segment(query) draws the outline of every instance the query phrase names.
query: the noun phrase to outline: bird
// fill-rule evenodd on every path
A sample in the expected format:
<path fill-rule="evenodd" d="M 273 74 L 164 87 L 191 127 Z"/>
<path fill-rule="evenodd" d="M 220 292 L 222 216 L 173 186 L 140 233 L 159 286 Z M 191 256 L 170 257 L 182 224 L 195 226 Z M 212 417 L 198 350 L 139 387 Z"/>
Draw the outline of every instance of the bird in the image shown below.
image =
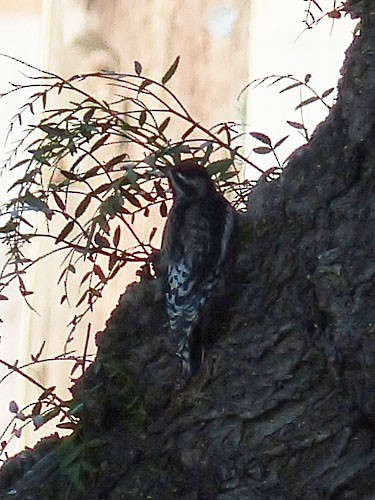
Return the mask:
<path fill-rule="evenodd" d="M 194 160 L 183 160 L 166 171 L 173 195 L 173 203 L 163 232 L 162 243 L 162 258 L 165 271 L 165 289 L 166 307 L 169 323 L 170 335 L 180 361 L 183 374 L 192 375 L 197 372 L 203 360 L 204 350 L 198 329 L 206 304 L 217 288 L 226 268 L 236 230 L 236 212 L 230 204 L 217 190 L 213 181 L 209 175 L 207 169 Z"/>

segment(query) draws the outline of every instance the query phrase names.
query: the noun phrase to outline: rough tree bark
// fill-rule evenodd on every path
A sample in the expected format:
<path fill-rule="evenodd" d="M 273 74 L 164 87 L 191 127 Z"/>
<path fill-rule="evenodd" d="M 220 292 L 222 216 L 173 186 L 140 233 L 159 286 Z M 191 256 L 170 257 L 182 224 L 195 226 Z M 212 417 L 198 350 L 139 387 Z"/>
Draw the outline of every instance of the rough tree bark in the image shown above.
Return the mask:
<path fill-rule="evenodd" d="M 45 455 L 54 443 L 41 445 L 24 460 L 36 463 L 28 474 L 21 476 L 19 462 L 10 461 L 2 474 L 3 495 L 13 487 L 13 498 L 32 499 L 64 498 L 103 499 L 266 500 L 375 498 L 375 351 L 373 339 L 375 332 L 374 249 L 375 210 L 372 198 L 375 186 L 375 7 L 371 1 L 352 2 L 353 15 L 362 16 L 361 33 L 347 52 L 338 100 L 326 121 L 318 127 L 310 144 L 295 153 L 279 179 L 269 184 L 261 181 L 250 196 L 249 209 L 242 222 L 241 245 L 230 290 L 223 298 L 225 314 L 216 330 L 203 370 L 183 389 L 176 388 L 177 362 L 168 347 L 160 281 L 145 278 L 125 291 L 104 332 L 98 336 L 99 351 L 96 362 L 74 389 L 75 399 L 83 404 L 79 434 L 83 442 L 99 437 L 102 446 L 93 447 L 87 457 L 94 470 L 83 494 L 67 490 L 65 477 L 46 465 L 49 456 L 60 456 L 53 451 Z M 40 463 L 35 456 L 48 456 Z"/>

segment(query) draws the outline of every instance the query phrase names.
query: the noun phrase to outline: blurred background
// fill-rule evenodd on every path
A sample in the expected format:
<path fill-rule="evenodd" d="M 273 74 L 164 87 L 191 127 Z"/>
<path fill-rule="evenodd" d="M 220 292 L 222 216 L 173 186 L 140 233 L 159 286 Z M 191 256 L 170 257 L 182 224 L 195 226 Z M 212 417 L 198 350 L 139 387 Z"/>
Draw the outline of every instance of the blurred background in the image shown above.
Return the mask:
<path fill-rule="evenodd" d="M 134 72 L 134 59 L 142 63 L 144 75 L 159 79 L 177 56 L 181 56 L 180 65 L 170 85 L 197 121 L 209 126 L 228 120 L 247 123 L 250 130 L 266 133 L 274 142 L 293 131 L 285 121 L 304 121 L 310 132 L 327 115 L 327 108 L 317 104 L 294 111 L 300 100 L 311 96 L 300 94 L 300 90 L 279 94 L 280 87 L 254 86 L 239 96 L 240 92 L 251 80 L 274 74 L 291 74 L 303 80 L 306 74 L 312 74 L 310 85 L 319 93 L 336 85 L 346 49 L 350 44 L 356 23 L 347 18 L 334 22 L 327 18 L 310 30 L 305 29 L 307 1 L 299 0 L 193 0 L 189 2 L 174 0 L 106 0 L 0 0 L 0 52 L 63 76 L 106 69 L 121 72 Z M 66 338 L 66 325 L 71 315 L 66 306 L 59 306 L 60 293 L 56 286 L 60 263 L 55 257 L 34 268 L 29 278 L 34 294 L 32 301 L 38 313 L 32 312 L 21 299 L 16 287 L 8 293 L 10 300 L 0 301 L 1 315 L 5 320 L 0 325 L 0 358 L 12 364 L 17 360 L 22 364 L 30 361 L 30 355 L 37 352 L 42 342 L 46 341 L 44 357 L 53 356 L 61 352 Z M 38 391 L 16 374 L 11 374 L 0 386 L 0 435 L 10 421 L 9 402 L 14 399 L 20 407 L 38 397 Z M 69 366 L 63 362 L 53 362 L 29 368 L 28 372 L 45 386 L 58 385 L 60 397 L 69 398 Z M 110 286 L 91 318 L 94 331 L 101 330 L 127 284 L 135 276 L 122 276 Z M 17 95 L 0 99 L 0 162 L 4 160 L 16 136 L 5 142 L 9 122 L 27 96 Z M 13 61 L 0 56 L 0 94 L 9 89 L 9 82 L 17 82 L 25 68 Z M 6 450 L 11 454 L 36 441 L 53 430 L 43 427 L 36 432 L 31 426 L 13 441 Z M 8 198 L 7 189 L 15 179 L 13 172 L 5 172 L 0 179 L 0 204 Z M 281 157 L 285 157 L 304 142 L 295 132 L 286 142 Z M 89 89 L 100 97 L 105 99 L 110 90 L 104 87 Z M 86 327 L 83 323 L 77 332 L 78 342 L 84 343 Z M 250 158 L 259 163 L 259 158 L 252 158 L 251 149 L 257 145 L 255 139 L 247 139 Z M 0 263 L 4 261 L 6 248 L 0 248 Z M 268 158 L 264 158 L 263 169 L 271 167 Z M 0 378 L 8 371 L 0 366 Z M 249 170 L 246 175 L 253 178 L 257 174 Z M 33 248 L 36 256 L 42 248 Z"/>

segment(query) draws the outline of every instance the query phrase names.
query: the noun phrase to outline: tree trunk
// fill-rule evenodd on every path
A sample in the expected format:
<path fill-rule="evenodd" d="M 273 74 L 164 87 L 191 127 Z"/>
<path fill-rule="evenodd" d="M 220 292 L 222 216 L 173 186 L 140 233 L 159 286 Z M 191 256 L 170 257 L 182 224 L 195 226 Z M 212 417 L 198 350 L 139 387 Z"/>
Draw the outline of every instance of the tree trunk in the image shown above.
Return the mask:
<path fill-rule="evenodd" d="M 87 446 L 79 456 L 80 465 L 89 462 L 91 469 L 84 493 L 66 489 L 67 460 L 58 473 L 36 466 L 21 478 L 9 467 L 3 471 L 3 490 L 16 489 L 13 498 L 31 499 L 58 498 L 103 499 L 266 500 L 375 498 L 375 362 L 374 253 L 375 208 L 373 204 L 375 163 L 375 8 L 371 1 L 352 2 L 353 15 L 362 15 L 362 29 L 347 54 L 337 102 L 326 121 L 318 127 L 310 144 L 296 152 L 278 180 L 268 183 L 260 181 L 250 196 L 249 209 L 242 222 L 241 246 L 233 275 L 233 283 L 223 299 L 225 314 L 216 330 L 204 367 L 184 388 L 178 387 L 178 362 L 169 348 L 160 279 L 144 279 L 127 290 L 98 340 L 99 350 L 96 362 L 74 389 L 76 401 L 84 404 L 77 441 Z"/>

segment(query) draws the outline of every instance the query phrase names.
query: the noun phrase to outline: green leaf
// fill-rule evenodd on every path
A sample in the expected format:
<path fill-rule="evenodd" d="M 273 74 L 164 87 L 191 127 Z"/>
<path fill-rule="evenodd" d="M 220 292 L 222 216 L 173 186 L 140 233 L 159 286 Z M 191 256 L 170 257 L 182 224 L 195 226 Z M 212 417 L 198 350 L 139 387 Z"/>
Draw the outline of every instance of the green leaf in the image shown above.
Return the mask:
<path fill-rule="evenodd" d="M 60 463 L 60 466 L 64 469 L 75 462 L 77 458 L 79 458 L 82 452 L 83 447 L 82 446 L 77 444 L 76 446 L 72 447 L 66 455 L 62 459 Z"/>
<path fill-rule="evenodd" d="M 113 195 L 115 196 L 111 196 L 103 202 L 101 209 L 102 214 L 107 215 L 114 215 L 118 214 L 121 210 L 122 204 L 122 199 L 120 195 Z M 125 195 L 125 192 L 122 193 Z"/>
<path fill-rule="evenodd" d="M 103 446 L 104 442 L 105 441 L 101 438 L 94 438 L 90 440 L 84 443 L 87 448 L 94 448 Z"/>
<path fill-rule="evenodd" d="M 38 198 L 31 193 L 29 191 L 26 195 L 19 199 L 20 202 L 27 204 L 30 208 L 34 210 L 43 212 L 49 220 L 53 217 L 53 212 L 44 201 L 39 198 Z"/>
<path fill-rule="evenodd" d="M 43 132 L 47 133 L 49 137 L 67 138 L 71 137 L 71 133 L 69 131 L 55 127 L 45 124 L 40 124 L 39 127 Z"/>
<path fill-rule="evenodd" d="M 18 227 L 19 224 L 16 222 L 12 220 L 11 220 L 4 225 L 5 226 L 0 227 L 0 233 L 9 233 L 15 231 Z"/>
<path fill-rule="evenodd" d="M 173 63 L 166 72 L 162 78 L 162 84 L 165 85 L 172 77 L 176 71 L 179 64 L 180 58 L 178 55 Z"/>
<path fill-rule="evenodd" d="M 203 166 L 207 163 L 214 148 L 213 144 L 211 141 L 207 141 L 199 148 L 205 150 L 204 156 L 203 157 L 201 161 L 201 163 Z"/>
<path fill-rule="evenodd" d="M 227 171 L 229 167 L 233 164 L 233 160 L 231 159 L 224 159 L 222 160 L 216 161 L 208 165 L 207 170 L 210 176 L 225 172 Z"/>
<path fill-rule="evenodd" d="M 90 121 L 94 114 L 95 110 L 95 108 L 91 108 L 84 114 L 83 119 L 84 123 L 86 124 Z"/>

